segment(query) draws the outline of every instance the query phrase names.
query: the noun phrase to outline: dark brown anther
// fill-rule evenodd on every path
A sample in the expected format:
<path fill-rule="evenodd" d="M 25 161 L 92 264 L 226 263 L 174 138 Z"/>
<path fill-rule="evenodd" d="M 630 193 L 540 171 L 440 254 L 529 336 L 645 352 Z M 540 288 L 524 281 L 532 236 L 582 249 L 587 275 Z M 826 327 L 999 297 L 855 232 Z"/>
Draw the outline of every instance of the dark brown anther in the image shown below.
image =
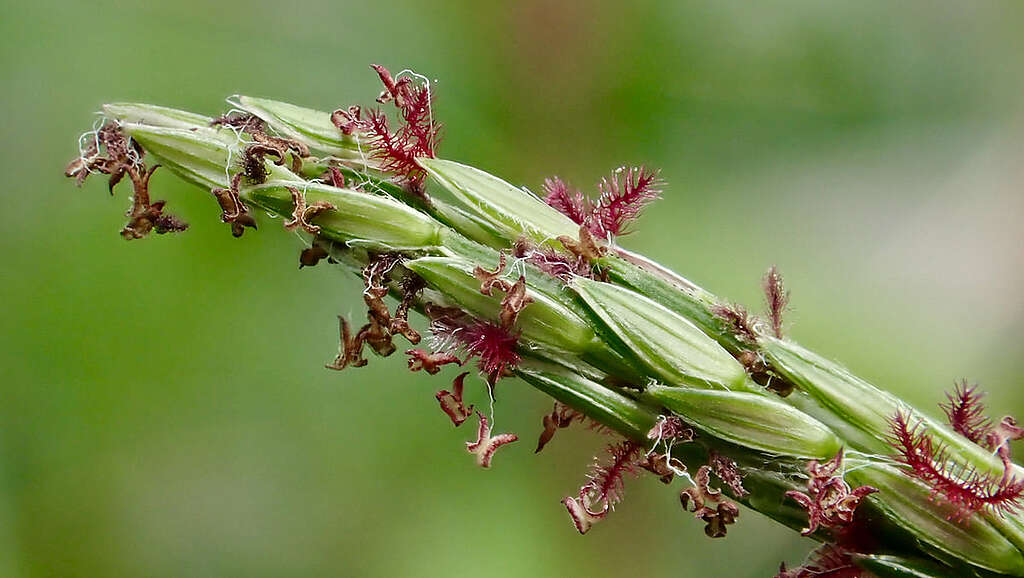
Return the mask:
<path fill-rule="evenodd" d="M 421 335 L 408 324 L 408 312 L 426 285 L 425 281 L 417 275 L 408 272 L 402 279 L 399 284 L 402 294 L 402 298 L 391 320 L 390 330 L 392 334 L 399 334 L 403 336 L 412 344 L 418 344 L 421 340 Z"/>
<path fill-rule="evenodd" d="M 154 229 L 157 234 L 162 234 L 186 231 L 189 225 L 173 214 L 162 213 L 154 219 Z M 161 201 L 161 207 L 161 211 L 164 203 Z"/>
<path fill-rule="evenodd" d="M 368 264 L 363 271 L 364 282 L 366 287 L 363 294 L 367 309 L 368 322 L 352 337 L 348 331 L 347 322 L 343 322 L 342 341 L 343 345 L 335 362 L 328 367 L 339 370 L 347 365 L 365 365 L 366 361 L 361 357 L 362 345 L 368 345 L 378 356 L 388 356 L 395 352 L 396 348 L 393 342 L 391 329 L 392 319 L 383 297 L 388 294 L 387 283 L 387 275 L 401 260 L 401 256 L 396 254 L 372 255 Z"/>
<path fill-rule="evenodd" d="M 389 292 L 387 287 L 388 275 L 394 267 L 401 262 L 401 256 L 393 253 L 371 254 L 368 263 L 362 272 L 365 288 L 363 294 L 364 302 L 367 306 L 370 320 L 380 326 L 380 330 L 389 332 L 392 321 L 390 312 L 383 299 Z"/>
<path fill-rule="evenodd" d="M 260 184 L 266 182 L 269 176 L 269 171 L 265 162 L 265 156 L 268 154 L 275 156 L 279 156 L 276 150 L 257 143 L 248 146 L 244 149 L 240 163 L 241 172 L 245 177 L 247 184 Z"/>
<path fill-rule="evenodd" d="M 153 173 L 161 165 L 155 165 L 144 173 L 134 170 L 129 170 L 119 174 L 129 174 L 132 181 L 134 191 L 132 208 L 127 213 L 129 220 L 120 233 L 122 237 L 128 240 L 143 238 L 155 229 L 160 234 L 185 230 L 188 225 L 172 215 L 163 215 L 164 201 L 151 202 L 148 190 L 149 181 Z"/>
<path fill-rule="evenodd" d="M 331 363 L 325 364 L 327 368 L 339 371 L 348 367 L 361 367 L 367 365 L 367 360 L 363 358 L 361 353 L 362 347 L 362 341 L 357 339 L 357 337 L 352 335 L 349 323 L 343 316 L 338 316 L 340 334 L 339 351 L 335 359 Z"/>
<path fill-rule="evenodd" d="M 738 507 L 735 503 L 728 501 L 719 502 L 714 512 L 703 512 L 700 517 L 706 524 L 704 531 L 709 538 L 721 538 L 726 536 L 727 532 L 727 526 L 733 524 L 739 516 L 739 511 Z"/>
<path fill-rule="evenodd" d="M 508 282 L 502 279 L 506 265 L 506 256 L 504 252 L 499 252 L 499 261 L 494 272 L 479 266 L 474 267 L 473 276 L 480 281 L 480 292 L 485 295 L 491 296 L 494 287 L 496 286 L 503 291 L 508 291 Z"/>
<path fill-rule="evenodd" d="M 295 140 L 272 136 L 266 134 L 266 124 L 261 118 L 249 113 L 237 113 L 219 117 L 211 122 L 211 126 L 223 126 L 232 128 L 249 134 L 255 142 L 247 147 L 242 160 L 243 171 L 252 183 L 263 183 L 266 179 L 266 169 L 263 165 L 264 155 L 271 155 L 276 157 L 275 164 L 283 165 L 288 152 L 292 153 L 291 170 L 297 174 L 302 168 L 302 159 L 311 155 L 309 149 L 305 144 Z"/>
<path fill-rule="evenodd" d="M 327 201 L 317 201 L 308 206 L 304 193 L 293 187 L 289 186 L 287 188 L 291 194 L 294 207 L 292 214 L 292 219 L 285 221 L 283 225 L 285 229 L 291 231 L 300 228 L 310 234 L 316 236 L 322 231 L 320 227 L 309 222 L 318 215 L 327 211 L 336 210 L 336 207 Z"/>
<path fill-rule="evenodd" d="M 507 288 L 505 297 L 502 299 L 501 304 L 500 320 L 503 327 L 508 328 L 513 327 L 519 314 L 533 299 L 527 294 L 525 277 L 520 276 L 516 283 L 512 284 Z"/>
<path fill-rule="evenodd" d="M 346 180 L 344 175 L 341 170 L 331 165 L 320 178 L 332 186 L 338 188 L 346 188 Z"/>
<path fill-rule="evenodd" d="M 383 104 L 393 100 L 396 107 L 401 108 L 405 108 L 411 87 L 411 81 L 408 77 L 395 81 L 391 74 L 385 67 L 376 64 L 371 66 L 377 73 L 381 81 L 385 88 L 376 99 L 377 102 Z"/>
<path fill-rule="evenodd" d="M 409 370 L 414 372 L 422 370 L 431 375 L 435 375 L 441 371 L 442 366 L 449 364 L 463 365 L 463 361 L 451 353 L 430 353 L 421 349 L 411 349 L 404 352 L 409 355 L 408 366 Z"/>
<path fill-rule="evenodd" d="M 589 263 L 601 258 L 607 253 L 607 248 L 599 244 L 597 240 L 587 227 L 581 226 L 579 230 L 579 238 L 575 239 L 564 235 L 558 237 L 558 241 L 560 241 L 567 251 Z"/>
<path fill-rule="evenodd" d="M 501 303 L 501 309 L 500 318 L 502 327 L 508 329 L 514 326 L 515 321 L 518 315 L 533 299 L 527 294 L 525 277 L 521 275 L 515 283 L 502 278 L 506 265 L 506 256 L 502 251 L 499 255 L 499 261 L 494 271 L 485 269 L 479 266 L 475 267 L 473 274 L 481 282 L 480 289 L 482 294 L 491 296 L 495 288 L 505 293 Z"/>
<path fill-rule="evenodd" d="M 363 128 L 362 111 L 361 106 L 354 105 L 345 110 L 341 109 L 335 110 L 331 115 L 331 121 L 344 135 L 352 135 Z"/>
<path fill-rule="evenodd" d="M 435 396 L 439 403 L 443 412 L 450 418 L 454 426 L 458 427 L 470 416 L 474 413 L 474 405 L 465 406 L 463 399 L 464 381 L 470 372 L 464 372 L 456 377 L 453 382 L 453 391 L 443 390 L 438 391 Z"/>
<path fill-rule="evenodd" d="M 386 357 L 394 353 L 396 349 L 387 326 L 383 324 L 374 316 L 373 312 L 368 312 L 369 323 L 363 326 L 357 335 L 358 340 L 367 344 L 379 356 Z"/>
<path fill-rule="evenodd" d="M 241 200 L 237 191 L 243 174 L 239 173 L 232 178 L 230 189 L 216 188 L 210 190 L 217 200 L 222 211 L 221 218 L 222 222 L 231 224 L 232 235 L 236 238 L 242 236 L 246 227 L 257 229 L 256 220 L 249 214 L 247 206 Z"/>
<path fill-rule="evenodd" d="M 83 152 L 66 167 L 65 176 L 75 179 L 79 187 L 92 172 L 109 175 L 108 186 L 111 195 L 114 188 L 127 174 L 133 186 L 133 205 L 126 214 L 130 218 L 120 233 L 124 239 L 137 239 L 145 237 L 154 230 L 159 234 L 184 231 L 189 225 L 173 215 L 163 213 L 164 201 L 151 202 L 148 188 L 151 176 L 159 165 L 155 165 L 148 170 L 142 160 L 145 152 L 138 143 L 123 134 L 118 125 L 108 121 L 96 133 Z"/>
<path fill-rule="evenodd" d="M 539 437 L 537 447 L 534 453 L 539 453 L 553 438 L 558 429 L 568 428 L 575 421 L 582 421 L 586 418 L 583 414 L 568 406 L 556 401 L 550 414 L 545 415 L 542 420 L 543 430 Z"/>
<path fill-rule="evenodd" d="M 261 132 L 265 132 L 265 125 L 264 121 L 254 114 L 244 113 L 233 113 L 220 116 L 211 121 L 210 126 L 215 127 L 226 127 L 248 133 Z"/>
<path fill-rule="evenodd" d="M 727 526 L 735 523 L 739 513 L 738 507 L 733 503 L 722 498 L 720 491 L 709 486 L 711 466 L 701 466 L 694 478 L 694 486 L 684 489 L 680 495 L 680 502 L 684 510 L 693 512 L 695 517 L 705 522 L 705 534 L 712 538 L 718 538 L 726 536 Z"/>
<path fill-rule="evenodd" d="M 310 267 L 317 265 L 322 259 L 329 257 L 329 253 L 325 248 L 318 244 L 315 244 L 305 249 L 300 253 L 299 260 L 300 263 L 299 268 Z"/>
<path fill-rule="evenodd" d="M 777 373 L 767 365 L 762 355 L 750 350 L 745 350 L 736 355 L 736 358 L 745 369 L 753 381 L 782 397 L 786 397 L 794 391 L 795 385 Z"/>
<path fill-rule="evenodd" d="M 87 178 L 91 174 L 91 170 L 98 170 L 99 160 L 99 150 L 96 143 L 98 136 L 97 139 L 90 140 L 86 149 L 82 151 L 81 155 L 72 160 L 66 167 L 64 175 L 69 178 L 75 178 L 77 186 L 81 187 Z"/>
<path fill-rule="evenodd" d="M 310 156 L 310 152 L 308 148 L 305 144 L 298 141 L 278 137 L 274 137 L 261 133 L 254 133 L 253 137 L 257 142 L 248 148 L 259 147 L 268 154 L 272 154 L 279 159 L 274 163 L 278 165 L 283 165 L 286 157 L 290 152 L 292 158 L 290 170 L 295 174 L 299 174 L 302 168 L 302 158 Z"/>
<path fill-rule="evenodd" d="M 666 454 L 652 453 L 646 456 L 644 461 L 637 463 L 640 467 L 659 477 L 660 481 L 665 484 L 670 484 L 674 479 L 676 472 L 685 472 L 686 468 L 684 464 L 676 458 L 671 458 L 671 464 Z"/>

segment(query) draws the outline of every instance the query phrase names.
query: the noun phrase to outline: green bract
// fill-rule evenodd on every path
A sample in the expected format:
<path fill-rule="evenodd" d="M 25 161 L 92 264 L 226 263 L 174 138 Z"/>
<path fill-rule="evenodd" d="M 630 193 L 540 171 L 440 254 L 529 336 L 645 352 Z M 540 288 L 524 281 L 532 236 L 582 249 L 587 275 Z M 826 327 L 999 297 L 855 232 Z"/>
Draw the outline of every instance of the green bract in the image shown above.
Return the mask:
<path fill-rule="evenodd" d="M 336 157 L 350 159 L 359 159 L 368 153 L 361 154 L 356 138 L 342 134 L 332 122 L 329 113 L 272 100 L 245 96 L 239 96 L 238 101 L 241 108 L 265 121 L 269 128 L 283 136 L 303 143 L 313 149 Z"/>
<path fill-rule="evenodd" d="M 801 458 L 825 460 L 830 458 L 840 451 L 842 443 L 829 428 L 799 411 L 769 396 L 755 393 L 696 389 L 650 385 L 645 390 L 645 394 L 684 419 L 718 438 L 764 452 Z"/>
<path fill-rule="evenodd" d="M 843 367 L 791 342 L 765 336 L 761 338 L 762 351 L 774 367 L 801 390 L 835 415 L 874 438 L 871 447 L 856 448 L 868 451 L 883 451 L 888 445 L 890 421 L 898 410 L 910 414 L 912 423 L 922 421 L 930 434 L 947 446 L 957 448 L 957 454 L 981 472 L 1000 476 L 1003 468 L 1001 461 L 989 452 L 945 426 L 910 408 L 895 397 L 857 377 Z"/>
<path fill-rule="evenodd" d="M 894 467 L 873 463 L 860 464 L 853 460 L 848 460 L 846 479 L 855 485 L 871 485 L 880 491 L 868 497 L 871 503 L 889 515 L 890 519 L 931 547 L 952 556 L 962 558 L 975 565 L 997 572 L 1019 575 L 1024 572 L 1024 555 L 984 518 L 974 516 L 968 524 L 950 521 L 954 511 L 952 506 L 940 499 L 935 499 L 929 487 L 908 476 Z"/>
<path fill-rule="evenodd" d="M 526 362 L 516 373 L 529 383 L 561 402 L 580 411 L 590 418 L 608 426 L 635 441 L 647 442 L 647 434 L 656 423 L 657 414 L 645 405 L 611 389 L 565 368 L 551 364 Z"/>
<path fill-rule="evenodd" d="M 184 179 L 206 189 L 229 187 L 231 162 L 242 153 L 235 145 L 234 137 L 223 133 L 228 131 L 217 130 L 205 127 L 185 128 L 173 128 L 133 123 L 122 123 L 121 129 L 138 142 L 164 166 L 176 173 Z"/>
<path fill-rule="evenodd" d="M 594 333 L 585 320 L 557 301 L 530 288 L 526 292 L 533 300 L 518 316 L 516 327 L 525 339 L 542 343 L 560 350 L 579 354 L 599 346 Z M 464 260 L 444 257 L 424 257 L 406 262 L 405 266 L 422 277 L 432 286 L 438 289 L 454 302 L 474 315 L 492 321 L 499 320 L 501 295 L 499 291 L 492 297 L 480 293 L 480 281 L 473 275 L 474 265 Z"/>
<path fill-rule="evenodd" d="M 729 389 L 747 388 L 749 383 L 745 370 L 728 352 L 689 321 L 655 302 L 628 289 L 610 284 L 583 278 L 574 280 L 573 288 L 613 336 L 621 342 L 625 352 L 635 357 L 653 372 L 655 378 L 670 384 Z"/>
<path fill-rule="evenodd" d="M 322 227 L 322 233 L 336 240 L 353 242 L 358 241 L 367 246 L 388 250 L 395 249 L 422 249 L 437 245 L 442 226 L 427 216 L 391 198 L 314 182 L 269 181 L 263 184 L 243 188 L 241 196 L 244 200 L 280 214 L 289 214 L 293 208 L 291 192 L 287 187 L 291 187 L 304 193 L 307 205 L 322 201 L 332 204 L 336 209 L 321 213 L 312 219 L 313 223 Z"/>
<path fill-rule="evenodd" d="M 462 202 L 470 207 L 505 234 L 506 238 L 511 241 L 524 234 L 541 243 L 555 243 L 558 236 L 578 237 L 579 226 L 535 196 L 477 168 L 447 160 L 422 158 L 417 161 L 435 180 Z"/>
<path fill-rule="evenodd" d="M 109 118 L 122 122 L 151 125 L 160 127 L 188 129 L 198 127 L 208 127 L 213 119 L 202 115 L 171 108 L 146 104 L 132 103 L 111 103 L 103 106 L 103 114 Z"/>

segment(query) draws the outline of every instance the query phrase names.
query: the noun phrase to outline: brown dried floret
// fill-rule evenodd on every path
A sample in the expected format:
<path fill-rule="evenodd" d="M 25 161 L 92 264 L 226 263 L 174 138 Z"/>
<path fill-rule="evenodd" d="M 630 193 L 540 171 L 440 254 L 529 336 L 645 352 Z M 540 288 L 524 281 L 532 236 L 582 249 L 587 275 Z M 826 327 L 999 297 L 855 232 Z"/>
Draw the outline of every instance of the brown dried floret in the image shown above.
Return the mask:
<path fill-rule="evenodd" d="M 465 406 L 463 399 L 464 383 L 465 378 L 469 375 L 469 372 L 464 372 L 457 376 L 453 382 L 453 387 L 452 391 L 444 390 L 439 390 L 435 396 L 439 403 L 442 410 L 451 420 L 454 426 L 459 427 L 474 412 L 474 405 Z"/>
<path fill-rule="evenodd" d="M 322 260 L 329 257 L 329 252 L 322 246 L 316 243 L 311 246 L 301 251 L 299 259 L 300 265 L 300 269 L 304 267 L 311 267 L 316 265 Z"/>
<path fill-rule="evenodd" d="M 318 215 L 327 211 L 336 210 L 336 207 L 327 201 L 317 201 L 312 204 L 307 204 L 304 192 L 300 191 L 296 187 L 286 186 L 291 194 L 294 207 L 291 219 L 284 222 L 283 225 L 285 229 L 291 231 L 299 228 L 314 236 L 319 234 L 321 230 L 320 226 L 312 224 L 310 221 Z"/>
<path fill-rule="evenodd" d="M 574 255 L 583 259 L 588 262 L 592 262 L 604 256 L 607 252 L 607 248 L 599 244 L 597 240 L 587 227 L 581 226 L 579 230 L 579 235 L 577 240 L 565 235 L 558 237 L 558 241 L 560 241 L 567 251 Z"/>
<path fill-rule="evenodd" d="M 491 271 L 479 266 L 475 267 L 474 276 L 481 281 L 480 292 L 491 297 L 495 288 L 505 293 L 501 303 L 500 321 L 503 328 L 509 329 L 513 327 L 519 314 L 533 299 L 527 294 L 525 277 L 521 275 L 515 283 L 502 278 L 506 265 L 506 257 L 504 253 L 499 253 L 499 262 L 495 270 Z"/>
<path fill-rule="evenodd" d="M 335 359 L 326 365 L 327 368 L 339 371 L 348 367 L 361 367 L 367 365 L 367 360 L 362 357 L 362 341 L 356 339 L 356 336 L 352 335 L 350 325 L 347 319 L 342 316 L 338 316 L 340 333 L 339 347 L 339 351 Z"/>
<path fill-rule="evenodd" d="M 399 284 L 402 297 L 392 317 L 390 328 L 391 334 L 399 334 L 403 336 L 412 344 L 418 344 L 421 340 L 421 335 L 408 324 L 408 312 L 426 286 L 426 282 L 419 276 L 409 272 L 403 276 Z"/>
<path fill-rule="evenodd" d="M 414 372 L 422 370 L 431 375 L 439 373 L 444 365 L 451 364 L 462 365 L 463 362 L 455 355 L 451 353 L 431 353 L 421 349 L 411 349 L 406 351 L 406 354 L 410 356 L 408 362 L 409 370 Z"/>
<path fill-rule="evenodd" d="M 231 224 L 231 230 L 234 237 L 241 237 L 246 227 L 257 229 L 257 225 L 255 220 L 248 211 L 248 207 L 241 200 L 239 194 L 239 187 L 242 176 L 240 172 L 232 178 L 230 188 L 215 188 L 211 190 L 222 211 L 221 218 L 222 222 Z"/>
<path fill-rule="evenodd" d="M 710 481 L 711 467 L 706 465 L 700 467 L 694 478 L 694 486 L 684 489 L 680 495 L 680 503 L 684 509 L 694 513 L 695 517 L 705 522 L 705 534 L 712 538 L 720 538 L 726 536 L 727 526 L 735 523 L 739 513 L 738 507 L 733 503 L 723 498 L 720 491 L 710 487 Z"/>
<path fill-rule="evenodd" d="M 249 134 L 255 142 L 247 147 L 243 153 L 242 162 L 243 171 L 252 183 L 260 183 L 265 181 L 267 174 L 263 161 L 265 156 L 276 156 L 275 165 L 283 165 L 288 153 L 292 155 L 291 170 L 297 174 L 302 170 L 302 158 L 310 156 L 309 147 L 300 141 L 268 135 L 265 122 L 255 115 L 248 113 L 234 113 L 219 117 L 211 122 L 211 126 L 223 126 L 232 128 Z"/>
<path fill-rule="evenodd" d="M 79 187 L 91 173 L 109 174 L 108 189 L 112 195 L 115 186 L 127 175 L 131 181 L 133 189 L 132 206 L 126 214 L 129 220 L 120 232 L 122 237 L 129 240 L 143 238 L 154 230 L 159 234 L 184 231 L 189 226 L 176 216 L 164 212 L 165 201 L 152 201 L 149 192 L 149 182 L 158 165 L 148 169 L 142 159 L 145 153 L 139 144 L 125 135 L 115 123 L 107 121 L 95 134 L 81 154 L 66 167 L 65 176 L 75 179 Z"/>

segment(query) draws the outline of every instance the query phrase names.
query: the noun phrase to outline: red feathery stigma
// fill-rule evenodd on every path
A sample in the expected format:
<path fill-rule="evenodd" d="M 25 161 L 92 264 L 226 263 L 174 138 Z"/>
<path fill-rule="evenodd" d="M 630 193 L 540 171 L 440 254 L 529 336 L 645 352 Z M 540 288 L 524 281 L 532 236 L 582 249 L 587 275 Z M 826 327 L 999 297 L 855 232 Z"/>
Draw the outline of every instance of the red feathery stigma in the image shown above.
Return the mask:
<path fill-rule="evenodd" d="M 621 500 L 624 487 L 624 476 L 628 473 L 636 476 L 638 462 L 642 456 L 642 447 L 630 441 L 625 441 L 608 446 L 606 450 L 611 457 L 609 463 L 603 464 L 596 459 L 588 476 L 589 481 L 581 487 L 578 498 L 567 497 L 561 501 L 566 507 L 575 526 L 581 534 L 585 534 L 593 524 L 600 520 Z"/>
<path fill-rule="evenodd" d="M 495 436 L 491 436 L 491 429 L 487 419 L 481 412 L 475 411 L 479 421 L 477 440 L 474 442 L 466 442 L 468 452 L 474 454 L 478 465 L 484 468 L 490 468 L 492 458 L 496 450 L 500 447 L 518 440 L 517 435 L 509 433 L 499 434 Z"/>
<path fill-rule="evenodd" d="M 476 358 L 478 368 L 488 376 L 488 383 L 491 388 L 497 380 L 510 374 L 513 368 L 518 365 L 521 359 L 517 351 L 519 334 L 495 324 L 473 319 L 461 311 L 434 307 L 427 313 L 433 317 L 430 327 L 433 337 L 433 348 L 437 353 L 465 354 L 467 359 Z"/>
<path fill-rule="evenodd" d="M 737 304 L 731 304 L 729 305 L 715 305 L 711 307 L 711 312 L 722 321 L 725 328 L 737 338 L 740 342 L 753 345 L 757 343 L 757 335 L 753 328 L 756 320 L 745 308 Z"/>
<path fill-rule="evenodd" d="M 591 207 L 581 192 L 577 191 L 570 192 L 568 185 L 557 177 L 552 177 L 545 180 L 543 187 L 545 194 L 544 201 L 579 225 L 584 225 L 589 222 Z"/>
<path fill-rule="evenodd" d="M 392 102 L 397 109 L 401 122 L 397 130 L 392 130 L 384 113 L 379 109 L 369 111 L 366 118 L 362 118 L 362 110 L 358 107 L 336 110 L 331 116 L 332 123 L 344 134 L 362 133 L 368 137 L 372 157 L 379 162 L 379 167 L 382 171 L 391 173 L 414 194 L 426 199 L 423 184 L 426 174 L 415 160 L 421 157 L 435 158 L 441 127 L 432 118 L 432 96 L 429 83 L 416 84 L 408 76 L 395 80 L 387 69 L 379 65 L 372 65 L 386 88 L 376 100 L 381 104 Z"/>
<path fill-rule="evenodd" d="M 947 417 L 950 426 L 956 431 L 973 442 L 981 444 L 991 428 L 991 422 L 984 414 L 985 407 L 981 400 L 985 394 L 977 390 L 977 385 L 970 385 L 964 380 L 955 384 L 954 391 L 946 394 L 948 402 L 940 405 Z"/>
<path fill-rule="evenodd" d="M 780 564 L 779 572 L 774 578 L 861 578 L 867 576 L 865 572 L 854 564 L 852 559 L 844 550 L 833 544 L 824 544 L 809 555 L 808 560 L 800 567 L 789 571 L 784 562 Z"/>
<path fill-rule="evenodd" d="M 952 428 L 968 439 L 979 445 L 997 453 L 1004 464 L 1004 479 L 1013 468 L 1011 460 L 1011 449 L 1008 442 L 1024 437 L 1024 428 L 1019 427 L 1013 416 L 1006 416 L 998 423 L 994 425 L 984 414 L 984 406 L 980 399 L 985 395 L 977 390 L 977 385 L 968 386 L 966 380 L 955 384 L 954 393 L 947 393 L 948 403 L 940 404 Z"/>
<path fill-rule="evenodd" d="M 492 386 L 499 378 L 509 375 L 512 369 L 520 363 L 520 357 L 517 352 L 518 336 L 499 326 L 485 322 L 477 322 L 466 327 L 455 335 L 456 339 L 460 340 L 469 356 L 477 358 L 478 368 L 487 375 Z"/>
<path fill-rule="evenodd" d="M 438 391 L 435 397 L 438 401 L 442 410 L 451 420 L 456 427 L 460 426 L 473 412 L 474 406 L 465 406 L 463 400 L 464 381 L 469 372 L 465 372 L 454 378 L 452 391 L 444 390 Z"/>
<path fill-rule="evenodd" d="M 789 291 L 785 289 L 783 279 L 777 268 L 773 265 L 765 275 L 762 281 L 762 286 L 765 297 L 767 312 L 775 337 L 783 338 L 783 316 L 789 304 Z"/>
<path fill-rule="evenodd" d="M 1002 515 L 1016 512 L 1021 504 L 1021 497 L 1024 492 L 1024 482 L 1011 475 L 1009 467 L 1005 468 L 1002 477 L 982 473 L 968 466 L 952 462 L 945 447 L 929 435 L 922 421 L 910 426 L 908 415 L 899 410 L 890 422 L 890 442 L 898 452 L 896 459 L 910 468 L 906 473 L 921 480 L 931 487 L 933 497 L 941 496 L 955 508 L 948 518 L 967 521 L 974 512 L 988 509 Z"/>
<path fill-rule="evenodd" d="M 642 167 L 621 167 L 612 173 L 611 177 L 602 179 L 598 186 L 601 194 L 591 213 L 590 230 L 599 238 L 622 235 L 630 232 L 626 229 L 639 215 L 642 209 L 660 196 L 660 182 L 657 171 L 652 171 Z M 626 177 L 620 181 L 621 176 Z"/>
<path fill-rule="evenodd" d="M 808 526 L 801 533 L 805 536 L 811 535 L 821 526 L 837 529 L 852 523 L 855 512 L 861 501 L 868 495 L 878 492 L 876 488 L 869 486 L 862 486 L 852 489 L 842 477 L 842 468 L 843 452 L 841 451 L 833 458 L 824 464 L 812 459 L 808 464 L 807 469 L 809 476 L 806 493 L 795 491 L 786 491 L 785 496 L 799 503 L 808 513 Z"/>
<path fill-rule="evenodd" d="M 620 167 L 614 171 L 610 177 L 603 178 L 598 185 L 600 194 L 597 202 L 591 202 L 578 191 L 570 190 L 569 186 L 557 177 L 546 179 L 544 184 L 545 202 L 578 224 L 587 228 L 590 233 L 601 239 L 627 234 L 629 227 L 647 205 L 660 197 L 662 183 L 657 172 L 643 167 Z"/>

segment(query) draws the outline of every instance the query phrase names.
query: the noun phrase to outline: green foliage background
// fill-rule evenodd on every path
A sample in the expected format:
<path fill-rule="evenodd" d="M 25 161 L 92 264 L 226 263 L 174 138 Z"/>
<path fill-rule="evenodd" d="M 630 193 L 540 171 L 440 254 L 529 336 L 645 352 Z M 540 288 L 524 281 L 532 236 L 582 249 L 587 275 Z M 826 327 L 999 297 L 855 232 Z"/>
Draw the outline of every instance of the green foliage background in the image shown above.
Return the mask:
<path fill-rule="evenodd" d="M 233 92 L 270 97 L 327 110 L 357 101 L 369 105 L 379 89 L 368 63 L 412 68 L 438 80 L 436 114 L 446 125 L 444 156 L 477 165 L 537 190 L 544 177 L 556 173 L 587 189 L 615 165 L 641 162 L 662 168 L 670 187 L 626 245 L 661 260 L 714 291 L 756 306 L 760 273 L 777 262 L 793 291 L 792 336 L 913 402 L 932 409 L 956 377 L 978 379 L 989 392 L 994 414 L 1023 413 L 1024 235 L 1024 41 L 1020 3 L 938 1 L 825 3 L 797 0 L 773 2 L 427 2 L 383 0 L 371 3 L 40 1 L 1 0 L 0 34 L 2 315 L 0 319 L 0 576 L 579 576 L 768 576 L 780 559 L 798 560 L 812 544 L 748 512 L 723 541 L 711 541 L 653 478 L 629 481 L 627 501 L 587 537 L 577 536 L 558 500 L 575 489 L 603 439 L 568 431 L 537 457 L 530 452 L 548 401 L 516 381 L 500 384 L 498 427 L 520 433 L 524 441 L 501 452 L 492 471 L 479 471 L 461 446 L 473 432 L 452 429 L 432 396 L 447 380 L 406 373 L 401 356 L 340 374 L 321 368 L 335 353 L 337 313 L 360 313 L 357 281 L 334 269 L 296 270 L 299 242 L 266 218 L 258 233 L 231 239 L 210 196 L 157 172 L 152 189 L 193 225 L 186 234 L 125 244 L 117 235 L 128 200 L 123 189 L 111 200 L 99 179 L 78 191 L 60 173 L 101 102 L 132 99 L 217 114 Z"/>

